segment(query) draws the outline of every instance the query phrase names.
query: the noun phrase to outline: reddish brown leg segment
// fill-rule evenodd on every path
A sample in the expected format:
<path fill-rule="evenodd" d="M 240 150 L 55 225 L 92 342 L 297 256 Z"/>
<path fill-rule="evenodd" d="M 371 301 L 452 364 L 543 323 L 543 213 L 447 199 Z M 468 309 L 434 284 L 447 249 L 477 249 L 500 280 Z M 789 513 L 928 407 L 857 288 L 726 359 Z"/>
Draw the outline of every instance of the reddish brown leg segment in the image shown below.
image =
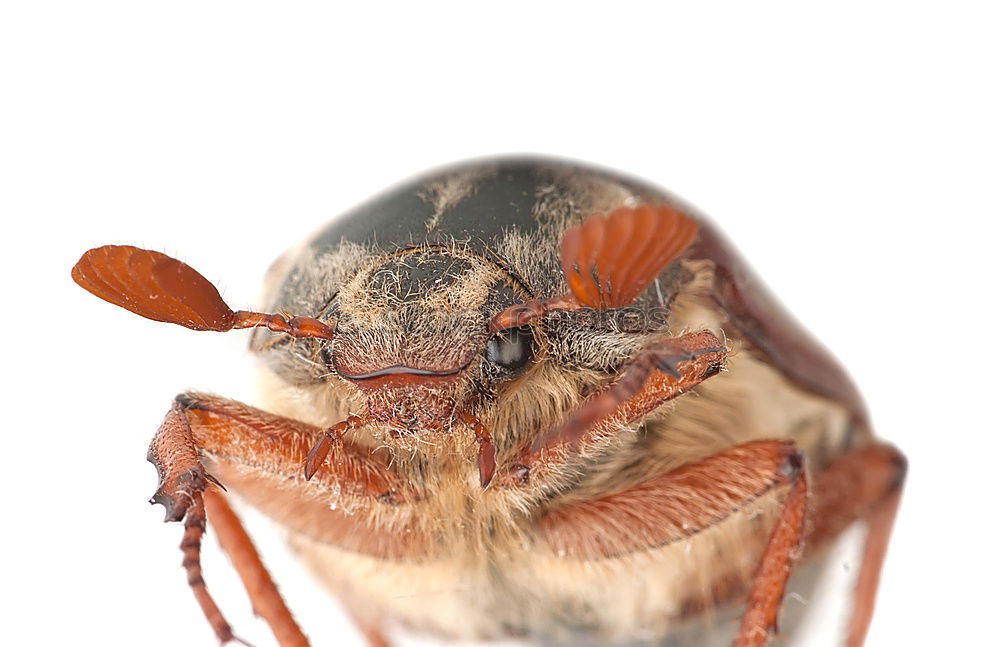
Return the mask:
<path fill-rule="evenodd" d="M 400 479 L 391 463 L 391 455 L 387 450 L 358 444 L 349 437 L 343 437 L 334 452 L 335 459 L 322 462 L 309 482 L 302 477 L 303 465 L 309 452 L 324 435 L 324 429 L 257 409 L 232 400 L 203 394 L 185 394 L 180 396 L 195 445 L 202 460 L 228 488 L 262 512 L 289 529 L 350 550 L 383 557 L 426 555 L 434 543 L 415 520 L 392 528 L 368 522 L 368 515 L 359 512 L 388 505 L 398 508 L 415 504 L 426 494 Z"/>
<path fill-rule="evenodd" d="M 846 641 L 847 647 L 862 647 L 872 618 L 881 571 L 899 504 L 906 470 L 906 458 L 891 445 L 879 444 L 852 452 L 839 458 L 818 476 L 812 497 L 814 502 L 809 505 L 810 528 L 805 537 L 806 548 L 817 548 L 838 535 L 857 519 L 868 519 L 868 532 L 863 549 L 859 574 L 855 587 L 854 603 Z M 797 524 L 801 537 L 802 525 L 797 510 L 806 510 L 803 484 L 803 502 L 801 506 L 795 501 L 797 488 L 791 494 L 772 537 L 754 584 L 740 640 L 744 639 L 744 632 L 751 632 L 747 640 L 759 635 L 761 624 L 749 628 L 747 623 L 753 609 L 760 604 L 755 595 L 764 595 L 771 586 L 761 581 L 765 572 L 780 573 L 783 564 L 767 564 L 774 544 L 792 543 L 791 527 Z M 737 641 L 737 645 L 757 645 L 765 643 Z M 781 530 L 787 516 L 790 520 L 788 530 Z M 753 613 L 761 619 L 775 621 L 759 613 Z M 779 557 L 785 553 L 775 547 L 775 554 Z"/>
<path fill-rule="evenodd" d="M 310 450 L 304 463 L 304 476 L 306 480 L 310 480 L 326 459 L 331 450 L 336 448 L 343 449 L 343 438 L 345 433 L 363 426 L 369 423 L 369 416 L 352 416 L 328 429 Z"/>
<path fill-rule="evenodd" d="M 879 576 L 899 500 L 906 467 L 905 458 L 892 446 L 876 445 L 854 451 L 837 459 L 816 477 L 811 496 L 795 446 L 782 441 L 758 441 L 727 450 L 694 464 L 657 476 L 632 488 L 595 499 L 553 509 L 538 520 L 540 532 L 553 551 L 580 560 L 600 559 L 658 547 L 691 535 L 731 515 L 778 485 L 792 484 L 753 581 L 737 646 L 765 645 L 777 615 L 790 571 L 803 543 L 806 550 L 822 547 L 857 519 L 868 519 L 869 529 L 856 588 L 853 615 L 849 627 L 847 647 L 862 647 L 872 615 Z M 721 581 L 713 594 L 717 603 L 732 599 L 744 589 L 740 582 Z M 695 493 L 699 505 L 691 505 Z M 803 518 L 809 517 L 808 532 Z M 641 516 L 630 513 L 642 509 Z"/>
<path fill-rule="evenodd" d="M 491 432 L 477 417 L 466 412 L 458 413 L 458 418 L 472 430 L 479 445 L 478 460 L 478 465 L 480 477 L 480 485 L 484 488 L 488 487 L 494 476 L 496 468 L 496 452 Z"/>
<path fill-rule="evenodd" d="M 670 399 L 688 390 L 719 371 L 727 353 L 724 345 L 710 332 L 698 332 L 663 341 L 645 350 L 630 361 L 624 369 L 620 378 L 605 390 L 592 396 L 570 415 L 561 427 L 539 436 L 532 446 L 533 452 L 564 443 L 576 445 L 588 430 L 598 422 L 617 414 L 627 420 L 633 420 Z"/>
<path fill-rule="evenodd" d="M 347 614 L 355 624 L 367 643 L 369 647 L 393 647 L 393 643 L 379 627 L 379 623 L 373 619 L 362 610 L 357 607 L 355 602 L 340 596 L 340 601 Z"/>
<path fill-rule="evenodd" d="M 224 643 L 237 639 L 206 588 L 200 566 L 200 551 L 207 515 L 246 586 L 256 612 L 266 619 L 281 645 L 307 645 L 306 639 L 295 623 L 241 525 L 216 488 L 219 484 L 206 470 L 201 460 L 212 461 L 213 468 L 221 474 L 255 474 L 265 482 L 275 474 L 285 479 L 298 477 L 308 450 L 322 430 L 303 423 L 266 413 L 227 399 L 186 393 L 178 397 L 150 445 L 149 458 L 160 474 L 160 483 L 152 501 L 164 504 L 167 521 L 184 521 L 183 562 L 194 594 L 218 639 Z M 408 495 L 388 466 L 387 460 L 344 439 L 337 461 L 320 467 L 310 486 L 319 492 L 332 490 L 360 501 L 379 502 L 391 494 L 401 498 Z M 362 539 L 376 546 L 392 546 L 395 538 L 370 531 Z M 352 526 L 343 529 L 350 537 L 358 536 L 358 530 Z"/>
<path fill-rule="evenodd" d="M 736 647 L 759 647 L 765 644 L 774 628 L 786 585 L 803 540 L 807 509 L 808 487 L 801 456 L 791 443 L 776 441 L 758 441 L 731 449 L 657 477 L 621 492 L 554 510 L 538 521 L 543 534 L 556 552 L 577 558 L 596 559 L 664 545 L 691 535 L 726 518 L 777 486 L 787 484 L 791 486 L 752 583 Z"/>
<path fill-rule="evenodd" d="M 862 647 L 873 615 L 875 598 L 892 528 L 901 497 L 906 468 L 906 458 L 892 446 L 879 444 L 853 452 L 837 460 L 816 479 L 814 508 L 807 546 L 818 547 L 835 537 L 857 519 L 867 519 L 868 531 L 862 554 L 860 569 L 855 588 L 854 607 L 848 630 L 847 647 Z"/>
<path fill-rule="evenodd" d="M 200 561 L 200 552 L 205 529 L 206 513 L 203 493 L 192 494 L 192 504 L 184 521 L 185 530 L 180 547 L 183 555 L 182 565 L 185 569 L 189 586 L 220 642 L 224 644 L 230 641 L 235 641 L 248 646 L 247 643 L 233 634 L 231 628 L 210 594 L 204 581 Z"/>
<path fill-rule="evenodd" d="M 874 612 L 875 600 L 888 545 L 902 493 L 902 489 L 897 489 L 879 505 L 869 518 L 868 533 L 862 555 L 861 567 L 856 585 L 853 611 L 848 632 L 847 647 L 863 647 Z"/>
<path fill-rule="evenodd" d="M 281 647 L 309 647 L 309 642 L 295 621 L 270 576 L 250 538 L 245 531 L 239 519 L 230 507 L 222 494 L 213 490 L 207 490 L 203 496 L 209 519 L 223 549 L 228 554 L 233 565 L 239 575 L 250 598 L 255 613 L 267 622 Z"/>
<path fill-rule="evenodd" d="M 368 642 L 370 647 L 392 647 L 392 643 L 388 639 L 382 632 L 376 629 L 362 625 L 361 628 L 363 634 Z"/>
<path fill-rule="evenodd" d="M 200 560 L 200 552 L 206 517 L 203 494 L 214 479 L 208 475 L 199 461 L 186 417 L 180 404 L 175 402 L 153 440 L 149 449 L 148 459 L 156 466 L 160 476 L 159 487 L 150 502 L 163 504 L 166 510 L 166 521 L 184 521 L 184 533 L 181 546 L 188 582 L 205 616 L 219 640 L 223 644 L 237 639 L 209 592 L 203 578 Z"/>
<path fill-rule="evenodd" d="M 266 412 L 232 400 L 204 394 L 192 393 L 178 396 L 200 452 L 209 458 L 230 465 L 241 473 L 258 470 L 263 474 L 273 474 L 281 478 L 295 478 L 301 475 L 309 453 L 315 452 L 326 436 L 322 428 Z M 396 502 L 415 496 L 399 479 L 391 467 L 389 454 L 355 444 L 347 438 L 340 438 L 335 460 L 322 462 L 316 459 L 315 471 L 309 483 L 319 489 L 330 488 L 351 496 L 383 498 L 390 492 Z M 332 451 L 332 443 L 325 450 Z M 348 419 L 345 430 L 351 426 Z"/>
<path fill-rule="evenodd" d="M 794 461 L 789 464 L 793 473 L 789 475 L 793 480 L 793 485 L 773 530 L 753 581 L 738 636 L 734 643 L 734 647 L 761 647 L 767 643 L 771 633 L 777 630 L 777 617 L 794 563 L 800 554 L 805 531 L 808 499 L 808 483 L 800 458 L 797 454 Z"/>
<path fill-rule="evenodd" d="M 554 508 L 539 519 L 538 525 L 544 539 L 555 553 L 580 560 L 596 560 L 659 547 L 691 536 L 725 519 L 775 488 L 799 481 L 800 461 L 796 447 L 790 442 L 767 440 L 747 443 L 655 477 L 628 489 L 590 500 Z"/>
<path fill-rule="evenodd" d="M 728 517 L 775 487 L 790 484 L 790 488 L 753 580 L 736 647 L 759 647 L 765 644 L 774 628 L 786 585 L 803 540 L 807 510 L 808 488 L 801 455 L 791 443 L 779 441 L 757 441 L 725 451 L 698 462 L 651 479 L 625 491 L 554 510 L 539 520 L 540 529 L 556 553 L 584 559 L 597 559 L 664 545 L 692 535 Z M 642 515 L 632 514 L 641 509 Z"/>
<path fill-rule="evenodd" d="M 615 424 L 628 424 L 673 398 L 688 391 L 721 370 L 726 358 L 726 349 L 720 340 L 711 333 L 702 331 L 663 341 L 643 351 L 627 364 L 620 378 L 606 389 L 591 396 L 569 415 L 563 424 L 536 438 L 529 447 L 525 447 L 499 483 L 510 486 L 523 483 L 526 476 L 543 469 L 552 469 L 573 452 L 602 437 Z"/>

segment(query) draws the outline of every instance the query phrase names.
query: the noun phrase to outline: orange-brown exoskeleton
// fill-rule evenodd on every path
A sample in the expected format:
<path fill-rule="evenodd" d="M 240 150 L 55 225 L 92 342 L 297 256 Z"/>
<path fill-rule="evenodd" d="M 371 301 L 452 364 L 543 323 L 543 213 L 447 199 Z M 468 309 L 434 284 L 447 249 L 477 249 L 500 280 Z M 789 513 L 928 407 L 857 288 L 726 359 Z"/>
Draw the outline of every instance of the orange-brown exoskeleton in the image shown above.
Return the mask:
<path fill-rule="evenodd" d="M 718 644 L 765 645 L 773 634 L 790 574 L 799 560 L 817 556 L 849 523 L 864 519 L 868 528 L 846 644 L 859 647 L 864 639 L 905 471 L 903 455 L 873 437 L 861 398 L 841 367 L 769 298 L 728 244 L 702 216 L 658 189 L 602 171 L 554 161 L 500 160 L 447 169 L 398 188 L 342 217 L 274 265 L 264 312 L 231 311 L 213 286 L 190 267 L 156 252 L 115 245 L 87 251 L 73 270 L 73 278 L 89 292 L 143 316 L 200 330 L 256 327 L 250 346 L 262 365 L 261 409 L 201 392 L 177 395 L 148 452 L 161 477 L 154 499 L 185 527 L 182 546 L 189 583 L 220 641 L 234 637 L 201 577 L 199 552 L 206 521 L 211 523 L 281 646 L 308 644 L 228 504 L 232 493 L 283 525 L 296 551 L 345 603 L 374 645 L 386 645 L 386 632 L 400 626 L 450 639 L 516 639 L 545 644 L 603 644 L 688 638 L 696 645 Z M 726 626 L 726 608 L 740 618 Z"/>

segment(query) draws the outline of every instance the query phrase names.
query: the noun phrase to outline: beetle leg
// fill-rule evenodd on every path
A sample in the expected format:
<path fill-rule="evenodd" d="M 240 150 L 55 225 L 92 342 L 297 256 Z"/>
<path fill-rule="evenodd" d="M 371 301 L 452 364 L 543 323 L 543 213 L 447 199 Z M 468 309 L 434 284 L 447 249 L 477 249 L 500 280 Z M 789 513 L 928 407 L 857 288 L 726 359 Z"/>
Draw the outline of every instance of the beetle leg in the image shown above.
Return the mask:
<path fill-rule="evenodd" d="M 306 480 L 310 480 L 325 460 L 333 447 L 343 449 L 343 438 L 345 433 L 368 424 L 370 420 L 368 415 L 361 416 L 352 416 L 328 429 L 309 451 L 304 464 L 304 476 Z"/>
<path fill-rule="evenodd" d="M 862 647 L 873 615 L 875 598 L 893 524 L 901 497 L 906 468 L 906 458 L 891 445 L 878 444 L 843 455 L 835 461 L 817 477 L 809 513 L 810 527 L 805 539 L 807 549 L 817 548 L 838 535 L 851 523 L 860 519 L 867 519 L 868 531 L 862 554 L 860 571 L 855 586 L 854 603 L 846 641 L 846 647 Z M 760 623 L 747 623 L 756 602 L 750 597 L 737 647 L 764 644 L 756 642 L 740 642 L 747 631 L 747 639 L 759 632 Z M 772 575 L 780 571 L 774 567 L 768 568 L 766 554 L 754 583 L 754 593 L 758 590 L 763 574 L 768 570 Z M 753 614 L 763 619 L 765 609 Z M 773 608 L 775 614 L 780 597 Z M 778 527 L 772 539 L 778 534 Z"/>
<path fill-rule="evenodd" d="M 351 619 L 369 647 L 393 647 L 393 643 L 380 628 L 381 623 L 373 617 L 372 609 L 364 609 L 355 601 L 344 595 L 336 594 L 346 614 Z"/>
<path fill-rule="evenodd" d="M 696 534 L 738 512 L 777 487 L 791 485 L 752 582 L 732 573 L 718 573 L 709 600 L 685 600 L 681 608 L 696 609 L 735 598 L 750 586 L 737 647 L 763 646 L 775 625 L 786 582 L 802 545 L 808 551 L 819 549 L 858 519 L 867 519 L 869 528 L 855 591 L 854 609 L 846 643 L 848 647 L 861 647 L 871 619 L 880 572 L 905 476 L 905 458 L 893 447 L 881 444 L 859 449 L 838 458 L 815 477 L 810 496 L 800 456 L 792 443 L 779 441 L 756 441 L 722 452 L 695 463 L 652 478 L 626 490 L 556 508 L 545 513 L 537 522 L 541 535 L 554 553 L 581 560 L 597 560 L 665 546 Z"/>
<path fill-rule="evenodd" d="M 850 647 L 862 647 L 873 614 L 875 597 L 892 528 L 901 497 L 906 470 L 906 458 L 891 445 L 877 444 L 848 454 L 838 459 L 817 477 L 814 490 L 814 511 L 811 515 L 811 528 L 807 537 L 807 547 L 817 547 L 836 537 L 849 525 L 859 519 L 867 520 L 868 530 L 863 550 L 846 645 Z"/>
<path fill-rule="evenodd" d="M 762 440 L 744 444 L 651 478 L 630 488 L 585 501 L 555 507 L 545 512 L 538 522 L 542 535 L 555 553 L 582 560 L 604 559 L 659 547 L 692 536 L 724 519 L 777 488 L 798 482 L 802 471 L 798 451 L 793 443 L 779 440 Z"/>
<path fill-rule="evenodd" d="M 200 560 L 201 543 L 205 528 L 206 515 L 203 495 L 214 480 L 207 473 L 199 460 L 187 421 L 180 403 L 175 402 L 150 445 L 148 458 L 156 467 L 160 476 L 158 488 L 150 503 L 161 503 L 166 511 L 165 521 L 184 521 L 183 539 L 180 546 L 184 557 L 182 563 L 187 573 L 187 580 L 207 620 L 221 643 L 238 640 L 210 594 L 203 578 Z"/>
<path fill-rule="evenodd" d="M 870 515 L 868 521 L 868 532 L 863 551 L 860 571 L 855 587 L 853 607 L 846 643 L 847 647 L 863 647 L 874 612 L 874 606 L 882 569 L 903 489 L 899 487 L 882 501 Z"/>
<path fill-rule="evenodd" d="M 719 372 L 725 360 L 726 350 L 721 341 L 711 333 L 702 331 L 687 334 L 660 342 L 646 349 L 630 361 L 623 370 L 620 378 L 604 390 L 592 395 L 570 414 L 562 424 L 537 437 L 515 460 L 504 481 L 523 481 L 530 472 L 541 468 L 550 469 L 556 461 L 565 460 L 570 453 L 578 451 L 589 442 L 635 420 Z"/>
<path fill-rule="evenodd" d="M 203 458 L 220 463 L 214 471 L 222 477 L 232 471 L 260 470 L 284 479 L 300 478 L 309 455 L 335 427 L 328 430 L 263 411 L 235 401 L 200 393 L 188 393 L 177 396 L 191 428 L 194 442 Z M 415 495 L 404 486 L 390 466 L 390 459 L 387 453 L 356 444 L 341 436 L 337 445 L 337 460 L 318 462 L 309 484 L 317 489 L 333 490 L 344 495 L 366 500 L 383 500 L 390 497 L 395 504 Z M 345 422 L 344 431 L 364 422 L 364 417 L 352 416 Z"/>
<path fill-rule="evenodd" d="M 776 632 L 778 627 L 778 614 L 792 569 L 801 552 L 808 509 L 808 480 L 803 467 L 801 454 L 796 453 L 782 469 L 790 472 L 789 477 L 792 481 L 792 486 L 773 529 L 753 580 L 734 647 L 763 647 L 768 641 L 772 632 Z"/>
<path fill-rule="evenodd" d="M 480 478 L 480 485 L 484 488 L 489 486 L 494 476 L 496 468 L 496 451 L 491 432 L 475 415 L 465 412 L 460 412 L 457 417 L 472 430 L 479 444 L 478 463 Z"/>
<path fill-rule="evenodd" d="M 361 625 L 361 630 L 370 647 L 392 647 L 392 644 L 384 633 L 373 627 L 365 625 Z"/>
<path fill-rule="evenodd" d="M 149 458 L 160 474 L 160 485 L 152 501 L 164 504 L 167 521 L 185 521 L 184 564 L 195 596 L 220 641 L 238 640 L 206 589 L 200 566 L 200 546 L 207 516 L 244 583 L 256 612 L 266 619 L 280 644 L 297 647 L 309 644 L 289 612 L 251 542 L 219 491 L 221 484 L 204 468 L 206 460 L 223 479 L 252 470 L 279 475 L 282 480 L 298 479 L 308 450 L 324 432 L 316 427 L 271 414 L 222 398 L 198 394 L 183 394 L 177 397 L 150 446 Z M 378 503 L 394 497 L 400 501 L 407 493 L 380 455 L 344 439 L 336 461 L 319 466 L 310 488 L 339 492 L 339 496 Z"/>
<path fill-rule="evenodd" d="M 561 426 L 535 439 L 531 448 L 536 452 L 544 448 L 566 443 L 575 446 L 596 423 L 617 414 L 630 421 L 688 390 L 719 371 L 727 351 L 722 343 L 711 333 L 699 332 L 665 340 L 643 351 L 626 365 L 619 379 L 607 389 L 589 398 L 568 416 Z"/>
<path fill-rule="evenodd" d="M 229 557 L 251 599 L 254 613 L 264 618 L 282 647 L 308 647 L 309 643 L 282 599 L 275 584 L 242 524 L 221 493 L 210 489 L 204 493 L 205 507 L 220 544 Z"/>
<path fill-rule="evenodd" d="M 539 527 L 547 542 L 557 554 L 585 560 L 600 559 L 663 546 L 694 535 L 742 510 L 759 498 L 779 487 L 789 488 L 753 579 L 736 647 L 759 647 L 765 644 L 776 625 L 777 615 L 787 582 L 804 536 L 808 494 L 808 484 L 801 454 L 791 442 L 764 440 L 745 444 L 653 478 L 626 490 L 559 508 L 549 512 L 539 520 Z"/>

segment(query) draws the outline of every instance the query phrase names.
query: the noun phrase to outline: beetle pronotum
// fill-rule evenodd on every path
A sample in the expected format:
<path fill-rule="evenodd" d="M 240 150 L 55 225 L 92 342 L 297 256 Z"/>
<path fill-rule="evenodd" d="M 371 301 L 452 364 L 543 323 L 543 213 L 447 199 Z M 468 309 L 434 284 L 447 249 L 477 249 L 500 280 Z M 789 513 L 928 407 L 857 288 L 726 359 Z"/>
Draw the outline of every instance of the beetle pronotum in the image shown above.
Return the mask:
<path fill-rule="evenodd" d="M 272 269 L 266 313 L 230 310 L 211 284 L 189 266 L 156 252 L 119 245 L 89 250 L 74 268 L 72 277 L 89 292 L 143 316 L 200 330 L 256 328 L 250 345 L 262 362 L 263 409 L 196 392 L 177 396 L 149 450 L 161 480 L 154 499 L 186 527 L 182 546 L 189 583 L 220 641 L 235 638 L 201 576 L 199 554 L 207 518 L 281 645 L 308 644 L 227 502 L 227 490 L 259 508 L 287 529 L 291 544 L 347 605 L 373 644 L 386 644 L 385 632 L 398 624 L 450 638 L 615 642 L 711 630 L 685 621 L 731 605 L 743 609 L 732 639 L 737 646 L 764 645 L 772 633 L 795 560 L 819 551 L 853 521 L 864 518 L 869 526 L 846 644 L 862 645 L 906 468 L 900 452 L 874 439 L 860 396 L 840 367 L 763 291 L 742 261 L 706 220 L 661 190 L 603 171 L 553 161 L 498 160 L 440 171 L 389 192 L 337 220 Z"/>

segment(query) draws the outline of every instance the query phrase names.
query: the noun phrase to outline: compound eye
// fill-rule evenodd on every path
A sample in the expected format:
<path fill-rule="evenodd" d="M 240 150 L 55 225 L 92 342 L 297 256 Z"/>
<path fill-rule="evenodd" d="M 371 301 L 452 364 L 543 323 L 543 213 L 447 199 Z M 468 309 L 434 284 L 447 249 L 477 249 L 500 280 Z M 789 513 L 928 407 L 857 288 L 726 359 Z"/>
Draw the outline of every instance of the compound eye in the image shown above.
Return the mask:
<path fill-rule="evenodd" d="M 522 367 L 532 359 L 533 351 L 533 336 L 530 326 L 503 329 L 493 335 L 486 344 L 485 356 L 488 361 L 510 371 L 515 371 Z"/>

